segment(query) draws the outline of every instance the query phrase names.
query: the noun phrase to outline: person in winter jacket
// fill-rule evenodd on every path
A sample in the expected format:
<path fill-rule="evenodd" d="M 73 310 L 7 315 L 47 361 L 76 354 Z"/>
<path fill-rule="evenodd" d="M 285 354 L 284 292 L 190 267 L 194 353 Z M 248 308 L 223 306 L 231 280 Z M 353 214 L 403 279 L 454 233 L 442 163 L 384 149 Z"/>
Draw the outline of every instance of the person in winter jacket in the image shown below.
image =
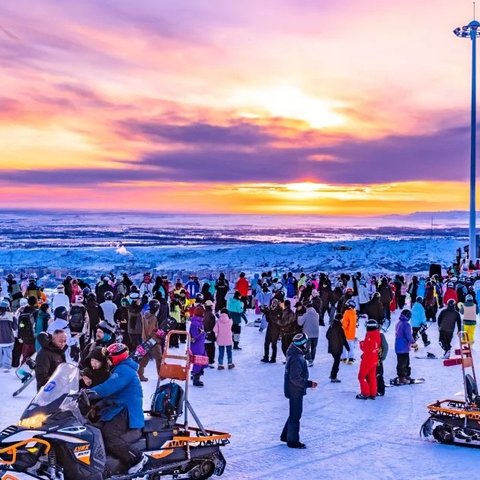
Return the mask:
<path fill-rule="evenodd" d="M 376 292 L 372 295 L 372 299 L 367 302 L 364 307 L 364 313 L 371 319 L 377 320 L 377 321 L 381 327 L 383 325 L 385 312 L 384 311 L 384 307 L 382 303 L 380 293 Z"/>
<path fill-rule="evenodd" d="M 107 275 L 105 275 L 102 279 L 102 281 L 97 284 L 95 290 L 96 299 L 99 304 L 103 303 L 105 300 L 105 293 L 108 291 L 114 293 L 114 289 L 110 282 L 111 282 L 111 278 Z"/>
<path fill-rule="evenodd" d="M 277 299 L 272 299 L 271 305 L 265 312 L 268 324 L 265 336 L 264 347 L 264 355 L 260 362 L 267 363 L 276 363 L 277 345 L 280 334 L 280 325 L 282 320 L 283 310 L 280 303 Z M 270 344 L 272 349 L 272 353 L 269 361 L 269 358 Z"/>
<path fill-rule="evenodd" d="M 305 314 L 298 318 L 298 325 L 302 327 L 303 332 L 308 338 L 308 352 L 306 356 L 308 363 L 309 367 L 313 366 L 316 354 L 316 349 L 318 344 L 319 330 L 319 315 L 313 307 L 311 303 L 306 303 L 306 310 Z"/>
<path fill-rule="evenodd" d="M 257 292 L 256 299 L 256 306 L 258 306 L 258 313 L 262 312 L 262 317 L 259 329 L 260 332 L 267 328 L 268 323 L 267 321 L 265 312 L 267 311 L 270 305 L 272 298 L 272 293 L 269 288 L 267 283 L 263 283 L 261 290 Z"/>
<path fill-rule="evenodd" d="M 143 329 L 142 324 L 142 311 L 143 307 L 141 299 L 139 293 L 135 292 L 130 294 L 130 298 L 132 303 L 128 306 L 128 321 L 127 328 L 129 347 L 133 352 L 136 348 L 136 347 L 142 343 L 142 333 Z"/>
<path fill-rule="evenodd" d="M 204 307 L 199 306 L 195 309 L 194 314 L 191 318 L 190 328 L 191 346 L 191 353 L 197 355 L 205 355 L 205 333 L 203 327 Z M 192 377 L 194 386 L 203 387 L 203 383 L 200 379 L 201 375 L 203 375 L 203 366 L 194 364 L 192 368 Z"/>
<path fill-rule="evenodd" d="M 288 272 L 287 276 L 286 285 L 285 284 L 286 290 L 286 296 L 289 300 L 295 297 L 297 292 L 297 281 L 292 272 Z"/>
<path fill-rule="evenodd" d="M 249 282 L 247 278 L 245 277 L 245 273 L 241 272 L 237 281 L 235 285 L 235 290 L 239 292 L 241 296 L 241 300 L 244 304 L 244 310 L 245 312 L 248 306 L 248 300 Z"/>
<path fill-rule="evenodd" d="M 213 312 L 213 301 L 207 300 L 204 304 L 205 312 L 203 320 L 204 324 L 205 338 L 205 351 L 209 358 L 209 368 L 214 368 L 215 358 L 215 347 L 216 335 L 214 329 L 216 322 L 216 318 Z M 230 330 L 230 337 L 232 336 Z"/>
<path fill-rule="evenodd" d="M 141 381 L 145 382 L 149 380 L 144 375 L 144 370 L 151 358 L 153 358 L 156 364 L 156 370 L 159 375 L 160 370 L 162 355 L 161 341 L 155 334 L 159 327 L 157 315 L 160 305 L 157 300 L 153 299 L 149 301 L 148 306 L 149 310 L 142 313 L 142 343 L 151 338 L 156 339 L 156 345 L 152 347 L 150 351 L 140 361 L 138 374 Z"/>
<path fill-rule="evenodd" d="M 322 316 L 321 317 L 322 307 L 322 302 L 319 291 L 315 289 L 312 290 L 311 298 L 311 302 L 312 306 L 319 315 L 319 325 L 321 326 L 325 326 L 324 320 Z"/>
<path fill-rule="evenodd" d="M 7 291 L 9 295 L 11 302 L 11 307 L 13 313 L 20 307 L 19 303 L 23 296 L 21 286 L 17 281 L 12 274 L 9 274 L 6 279 L 7 285 Z"/>
<path fill-rule="evenodd" d="M 0 368 L 4 368 L 4 372 L 9 372 L 12 367 L 12 353 L 15 340 L 15 332 L 17 329 L 17 320 L 10 311 L 10 303 L 4 299 L 0 301 Z"/>
<path fill-rule="evenodd" d="M 89 333 L 90 338 L 94 338 L 98 323 L 102 320 L 104 320 L 103 313 L 102 309 L 99 306 L 95 293 L 91 292 L 87 295 L 86 304 L 85 306 L 88 314 L 90 332 Z"/>
<path fill-rule="evenodd" d="M 58 307 L 62 306 L 66 308 L 68 311 L 70 308 L 70 301 L 69 297 L 65 294 L 65 288 L 63 284 L 61 284 L 57 286 L 56 292 L 53 296 L 52 301 L 52 310 L 54 310 Z"/>
<path fill-rule="evenodd" d="M 411 377 L 410 359 L 409 354 L 411 346 L 415 343 L 412 333 L 412 329 L 410 324 L 411 312 L 410 310 L 405 309 L 400 313 L 399 320 L 396 325 L 395 336 L 395 350 L 397 357 L 397 372 L 398 382 L 403 384 L 410 383 Z"/>
<path fill-rule="evenodd" d="M 380 294 L 380 299 L 382 303 L 384 310 L 384 318 L 388 320 L 392 319 L 391 318 L 391 314 L 390 305 L 394 297 L 391 286 L 390 286 L 386 277 L 384 277 L 381 281 L 378 291 Z"/>
<path fill-rule="evenodd" d="M 332 383 L 340 383 L 340 380 L 337 378 L 342 352 L 344 348 L 349 352 L 350 347 L 345 336 L 345 333 L 341 323 L 343 316 L 340 314 L 335 314 L 334 318 L 329 327 L 326 334 L 326 337 L 328 341 L 328 352 L 333 356 L 333 363 L 330 375 L 330 379 Z"/>
<path fill-rule="evenodd" d="M 284 381 L 284 395 L 289 401 L 289 415 L 281 433 L 280 440 L 287 443 L 287 447 L 301 449 L 307 448 L 305 444 L 301 442 L 299 438 L 300 424 L 303 408 L 303 398 L 306 394 L 307 388 L 317 388 L 317 383 L 309 379 L 309 374 L 305 356 L 308 350 L 308 339 L 304 333 L 300 333 L 295 336 L 293 341 L 287 352 L 287 360 L 285 368 Z"/>
<path fill-rule="evenodd" d="M 427 325 L 428 325 L 424 307 L 423 306 L 423 300 L 421 297 L 417 297 L 416 301 L 413 305 L 411 311 L 411 318 L 412 332 L 414 340 L 417 341 L 419 333 L 421 334 L 422 340 L 426 348 L 431 343 L 428 339 L 426 332 Z"/>
<path fill-rule="evenodd" d="M 479 312 L 478 305 L 475 303 L 472 295 L 467 295 L 465 298 L 465 302 L 463 305 L 459 305 L 460 313 L 463 314 L 463 327 L 464 331 L 468 334 L 468 339 L 471 344 L 473 344 L 475 339 L 475 330 L 476 326 L 477 316 Z"/>
<path fill-rule="evenodd" d="M 241 324 L 242 318 L 247 325 L 248 321 L 244 313 L 244 305 L 241 300 L 240 292 L 236 291 L 233 297 L 228 299 L 226 307 L 233 322 L 232 328 L 234 349 L 241 350 L 239 346 L 240 337 L 241 333 Z M 217 303 L 214 308 L 217 312 Z"/>
<path fill-rule="evenodd" d="M 370 300 L 370 297 L 368 287 L 366 280 L 362 278 L 358 283 L 358 297 L 360 314 L 366 314 L 366 309 L 368 304 Z"/>
<path fill-rule="evenodd" d="M 141 435 L 141 430 L 144 426 L 143 401 L 143 392 L 137 372 L 139 366 L 133 359 L 129 358 L 129 351 L 125 344 L 115 343 L 107 348 L 110 363 L 113 367 L 109 379 L 87 391 L 89 398 L 96 399 L 105 399 L 101 402 L 100 419 L 103 423 L 101 429 L 106 451 L 124 464 L 130 474 L 138 472 L 143 466 L 146 460 L 141 451 L 125 440 L 124 434 L 133 430 L 138 431 L 138 439 Z"/>
<path fill-rule="evenodd" d="M 381 347 L 381 340 L 378 322 L 375 320 L 369 319 L 366 323 L 366 335 L 364 340 L 360 342 L 360 348 L 363 352 L 361 358 L 360 366 L 358 376 L 361 392 L 355 397 L 358 399 L 370 399 L 375 400 L 377 395 L 377 368 L 379 360 L 379 351 Z"/>
<path fill-rule="evenodd" d="M 449 301 L 447 300 L 453 299 L 457 304 L 458 302 L 458 298 L 457 291 L 454 286 L 453 282 L 448 282 L 447 285 L 443 298 L 445 304 Z"/>
<path fill-rule="evenodd" d="M 232 343 L 233 345 L 231 330 L 233 323 L 231 318 L 229 317 L 227 308 L 222 310 L 214 326 L 213 331 L 215 335 L 219 353 L 218 356 L 218 370 L 224 370 L 224 365 L 223 365 L 225 349 L 227 353 L 228 370 L 234 368 L 232 353 Z"/>
<path fill-rule="evenodd" d="M 35 353 L 35 325 L 38 314 L 38 309 L 36 308 L 37 298 L 31 295 L 27 300 L 28 304 L 17 311 L 18 331 L 18 340 L 22 345 L 22 356 L 21 363 L 23 363 Z"/>
<path fill-rule="evenodd" d="M 225 275 L 222 271 L 219 275 L 219 277 L 215 283 L 215 311 L 217 312 L 226 307 L 227 306 L 226 301 L 226 296 L 230 288 L 228 280 L 225 277 Z"/>
<path fill-rule="evenodd" d="M 86 367 L 86 359 L 93 349 L 98 347 L 105 348 L 116 342 L 114 341 L 116 340 L 114 331 L 107 322 L 101 321 L 97 326 L 95 337 L 93 341 L 85 346 L 82 351 L 80 356 L 79 367 L 82 368 Z"/>
<path fill-rule="evenodd" d="M 37 383 L 37 391 L 39 391 L 47 382 L 58 366 L 66 361 L 65 354 L 68 347 L 67 342 L 67 334 L 62 330 L 58 329 L 53 331 L 51 335 L 44 332 L 40 333 L 39 337 L 39 341 L 42 347 L 37 355 L 35 363 L 35 375 Z"/>
<path fill-rule="evenodd" d="M 291 307 L 291 302 L 287 299 L 284 303 L 284 307 L 281 318 L 279 321 L 280 332 L 281 338 L 281 344 L 282 352 L 286 358 L 287 351 L 296 333 L 298 333 L 299 327 L 296 316 Z"/>
<path fill-rule="evenodd" d="M 87 388 L 96 386 L 106 381 L 110 376 L 110 369 L 105 352 L 106 352 L 106 348 L 97 346 L 90 351 L 85 360 L 86 367 L 81 372 L 81 379 L 80 388 Z"/>
<path fill-rule="evenodd" d="M 385 396 L 385 383 L 383 375 L 384 374 L 383 363 L 387 356 L 389 348 L 388 343 L 384 334 L 382 331 L 380 331 L 381 345 L 379 353 L 379 359 L 376 372 L 377 382 L 377 396 Z"/>
<path fill-rule="evenodd" d="M 353 364 L 355 361 L 355 344 L 357 321 L 357 314 L 355 308 L 355 304 L 353 300 L 346 302 L 346 309 L 343 315 L 342 324 L 348 344 L 350 347 L 349 351 L 345 348 L 343 352 L 343 358 L 341 359 L 343 362 L 347 362 L 347 355 L 348 357 L 348 364 Z"/>
<path fill-rule="evenodd" d="M 46 303 L 42 303 L 39 309 L 35 324 L 35 351 L 37 352 L 42 348 L 38 340 L 38 335 L 42 332 L 47 331 L 49 322 L 51 318 L 50 311 L 50 306 Z"/>
<path fill-rule="evenodd" d="M 425 312 L 428 321 L 433 323 L 436 322 L 436 316 L 438 309 L 438 304 L 436 291 L 434 286 L 432 282 L 426 282 L 424 302 Z"/>
<path fill-rule="evenodd" d="M 115 313 L 118 308 L 116 304 L 113 301 L 113 292 L 107 291 L 104 295 L 104 302 L 100 303 L 99 306 L 103 313 L 103 319 L 109 323 L 113 327 L 115 327 Z"/>
<path fill-rule="evenodd" d="M 451 344 L 455 328 L 456 326 L 458 332 L 461 331 L 461 318 L 460 314 L 457 310 L 454 300 L 450 299 L 447 303 L 447 307 L 443 310 L 441 312 L 438 319 L 439 335 L 439 341 L 444 351 L 444 358 L 449 358 L 450 356 Z M 477 307 L 472 303 L 473 307 Z"/>

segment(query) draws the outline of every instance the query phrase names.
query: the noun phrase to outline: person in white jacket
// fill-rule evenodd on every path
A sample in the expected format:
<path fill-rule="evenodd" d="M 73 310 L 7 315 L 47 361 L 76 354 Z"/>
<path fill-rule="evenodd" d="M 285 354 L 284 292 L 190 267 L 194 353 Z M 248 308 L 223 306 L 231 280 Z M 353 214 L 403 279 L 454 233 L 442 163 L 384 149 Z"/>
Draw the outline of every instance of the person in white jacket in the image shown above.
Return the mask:
<path fill-rule="evenodd" d="M 113 328 L 115 328 L 115 323 L 114 316 L 117 309 L 117 305 L 113 301 L 113 293 L 108 291 L 107 291 L 104 296 L 105 301 L 99 305 L 103 312 L 104 316 L 104 320 Z"/>
<path fill-rule="evenodd" d="M 54 295 L 52 301 L 52 311 L 54 311 L 59 307 L 65 307 L 68 312 L 70 309 L 70 301 L 69 297 L 65 294 L 65 289 L 64 285 L 61 284 L 57 286 L 57 291 Z"/>

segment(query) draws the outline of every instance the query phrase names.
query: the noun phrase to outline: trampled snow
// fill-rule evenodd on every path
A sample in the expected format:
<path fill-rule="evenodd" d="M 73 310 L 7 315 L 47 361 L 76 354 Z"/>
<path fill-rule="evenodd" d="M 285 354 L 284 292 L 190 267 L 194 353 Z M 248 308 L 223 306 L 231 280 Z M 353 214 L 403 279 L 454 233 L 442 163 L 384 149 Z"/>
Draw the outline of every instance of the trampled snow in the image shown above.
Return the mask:
<path fill-rule="evenodd" d="M 233 351 L 236 368 L 230 371 L 207 370 L 203 378 L 206 387 L 200 388 L 190 387 L 190 400 L 205 427 L 232 433 L 231 444 L 222 449 L 228 465 L 222 478 L 234 480 L 261 480 L 321 479 L 326 480 L 344 478 L 355 480 L 453 480 L 459 478 L 478 478 L 479 450 L 443 445 L 422 439 L 419 435 L 420 427 L 427 417 L 426 404 L 450 397 L 463 389 L 461 367 L 444 367 L 441 360 L 418 360 L 411 354 L 412 376 L 426 378 L 426 384 L 388 388 L 385 397 L 366 401 L 354 399 L 359 390 L 357 377 L 359 364 L 341 365 L 339 374 L 342 384 L 331 384 L 328 379 L 332 363 L 331 357 L 327 352 L 325 328 L 321 327 L 317 359 L 310 371 L 311 379 L 319 381 L 318 389 L 309 391 L 304 400 L 304 411 L 301 423 L 301 440 L 307 444 L 307 450 L 291 450 L 279 441 L 279 436 L 287 415 L 288 404 L 283 395 L 283 356 L 280 349 L 276 364 L 262 364 L 264 335 L 254 327 L 242 325 L 241 352 Z M 10 394 L 20 385 L 13 375 L 0 372 L 0 398 L 2 428 L 16 421 L 34 393 L 34 387 L 30 386 L 19 398 L 13 399 Z M 387 335 L 390 349 L 385 365 L 385 380 L 395 376 L 396 357 L 393 348 L 394 325 L 398 312 Z M 150 381 L 144 385 L 144 407 L 148 407 L 155 383 L 153 363 L 151 361 L 146 371 Z M 440 355 L 437 326 L 433 324 L 427 332 L 432 342 L 428 350 Z M 362 324 L 357 334 L 360 339 L 365 335 Z M 473 351 L 480 358 L 477 345 Z M 248 316 L 252 322 L 255 317 L 251 312 Z"/>

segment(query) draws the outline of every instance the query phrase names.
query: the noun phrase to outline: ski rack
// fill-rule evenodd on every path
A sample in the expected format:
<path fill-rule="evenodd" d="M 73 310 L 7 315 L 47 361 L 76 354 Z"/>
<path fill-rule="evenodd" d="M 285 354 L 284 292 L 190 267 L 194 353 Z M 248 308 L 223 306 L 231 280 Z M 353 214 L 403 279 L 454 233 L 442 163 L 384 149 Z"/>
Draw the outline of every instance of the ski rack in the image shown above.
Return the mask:
<path fill-rule="evenodd" d="M 172 330 L 167 333 L 165 341 L 164 350 L 162 356 L 157 387 L 157 389 L 162 380 L 171 379 L 185 382 L 184 406 L 184 422 L 183 426 L 186 431 L 192 428 L 188 426 L 188 412 L 190 412 L 203 436 L 209 436 L 199 418 L 193 408 L 188 399 L 189 381 L 190 368 L 193 364 L 200 365 L 208 365 L 208 357 L 200 355 L 192 355 L 190 348 L 191 341 L 191 337 L 188 332 L 179 330 Z M 186 350 L 185 354 L 174 354 L 170 353 L 170 343 L 171 335 L 186 336 Z M 189 443 L 186 444 L 188 449 Z"/>

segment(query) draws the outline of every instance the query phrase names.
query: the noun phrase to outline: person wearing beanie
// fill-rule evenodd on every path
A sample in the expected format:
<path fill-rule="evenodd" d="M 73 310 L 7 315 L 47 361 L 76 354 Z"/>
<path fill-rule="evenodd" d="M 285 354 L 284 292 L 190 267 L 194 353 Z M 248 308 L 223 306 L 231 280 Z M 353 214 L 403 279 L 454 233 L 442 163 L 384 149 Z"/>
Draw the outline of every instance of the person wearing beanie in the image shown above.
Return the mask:
<path fill-rule="evenodd" d="M 107 322 L 101 321 L 97 326 L 95 334 L 95 339 L 91 343 L 86 345 L 82 351 L 80 358 L 79 366 L 82 368 L 88 366 L 86 360 L 89 355 L 94 348 L 101 347 L 105 348 L 116 342 L 115 335 L 114 331 Z"/>
<path fill-rule="evenodd" d="M 369 319 L 366 323 L 366 335 L 364 340 L 360 342 L 360 347 L 363 353 L 362 353 L 358 377 L 361 392 L 355 397 L 358 399 L 370 399 L 375 400 L 377 395 L 377 367 L 379 359 L 379 351 L 381 347 L 381 339 L 379 331 L 379 326 L 377 320 Z"/>
<path fill-rule="evenodd" d="M 395 328 L 395 350 L 397 357 L 397 379 L 398 383 L 405 384 L 410 383 L 411 376 L 410 359 L 409 354 L 411 346 L 415 344 L 410 323 L 411 311 L 405 308 L 400 314 L 399 319 Z"/>
<path fill-rule="evenodd" d="M 105 347 L 95 346 L 90 352 L 85 360 L 86 367 L 81 372 L 81 379 L 80 388 L 90 388 L 105 382 L 110 376 L 110 368 L 107 359 L 107 352 Z"/>
<path fill-rule="evenodd" d="M 336 314 L 326 333 L 326 337 L 328 341 L 328 352 L 333 356 L 333 363 L 330 375 L 330 379 L 332 383 L 340 383 L 340 380 L 337 378 L 342 352 L 344 348 L 349 352 L 350 347 L 346 339 L 344 330 L 342 326 L 342 314 Z"/>
<path fill-rule="evenodd" d="M 285 366 L 284 381 L 284 395 L 289 401 L 289 415 L 286 421 L 280 436 L 280 440 L 287 443 L 288 448 L 305 449 L 306 445 L 299 440 L 300 424 L 303 408 L 303 398 L 306 394 L 307 388 L 317 388 L 317 383 L 313 381 L 309 380 L 309 373 L 305 356 L 308 350 L 308 337 L 303 333 L 296 334 L 287 352 L 287 361 Z"/>

